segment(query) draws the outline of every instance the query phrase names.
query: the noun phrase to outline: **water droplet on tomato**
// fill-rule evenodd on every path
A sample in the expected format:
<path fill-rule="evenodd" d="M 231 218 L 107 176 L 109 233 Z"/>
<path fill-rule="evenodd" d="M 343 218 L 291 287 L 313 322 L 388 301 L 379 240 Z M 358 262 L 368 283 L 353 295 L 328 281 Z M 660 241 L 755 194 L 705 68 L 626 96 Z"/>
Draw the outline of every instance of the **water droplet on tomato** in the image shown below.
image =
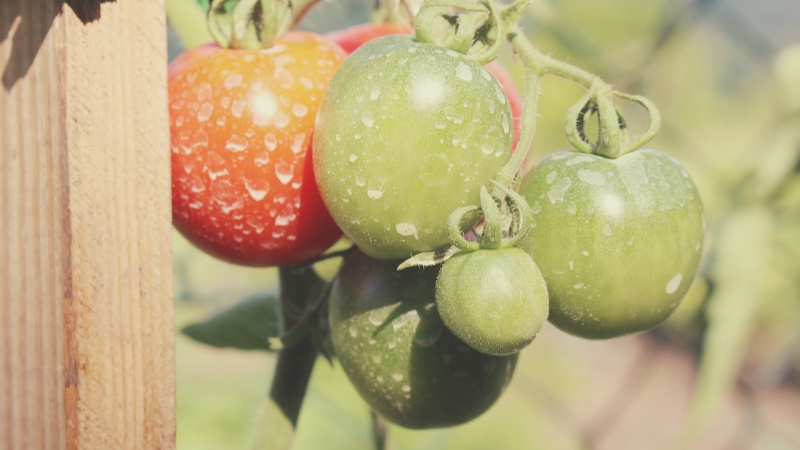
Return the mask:
<path fill-rule="evenodd" d="M 299 118 L 304 117 L 308 114 L 308 107 L 302 104 L 296 104 L 292 105 L 292 114 Z"/>
<path fill-rule="evenodd" d="M 468 65 L 463 62 L 459 62 L 456 68 L 456 76 L 460 79 L 468 82 L 472 80 L 473 76 L 472 70 L 470 69 Z"/>
<path fill-rule="evenodd" d="M 246 102 L 239 100 L 235 100 L 233 103 L 231 110 L 232 114 L 236 117 L 241 117 L 246 106 Z"/>
<path fill-rule="evenodd" d="M 370 112 L 366 111 L 361 115 L 362 122 L 366 127 L 371 128 L 374 124 L 375 120 L 373 115 Z"/>
<path fill-rule="evenodd" d="M 290 147 L 292 152 L 295 154 L 298 154 L 302 152 L 304 148 L 304 142 L 306 137 L 305 133 L 300 133 L 295 135 L 292 143 Z"/>
<path fill-rule="evenodd" d="M 288 184 L 291 180 L 293 176 L 293 167 L 291 164 L 282 161 L 275 165 L 275 173 L 279 181 L 283 184 Z"/>
<path fill-rule="evenodd" d="M 226 164 L 224 159 L 214 152 L 209 152 L 206 157 L 206 160 L 203 169 L 204 172 L 206 172 L 210 179 L 213 181 L 220 177 L 227 175 L 228 171 L 226 167 Z"/>
<path fill-rule="evenodd" d="M 256 201 L 260 201 L 264 199 L 268 193 L 270 187 L 268 182 L 263 179 L 243 178 L 243 183 L 245 187 L 252 199 Z"/>
<path fill-rule="evenodd" d="M 247 149 L 249 144 L 246 139 L 235 134 L 232 134 L 226 142 L 225 149 L 229 151 L 236 152 L 241 152 Z"/>
<path fill-rule="evenodd" d="M 666 286 L 665 290 L 667 294 L 672 294 L 676 292 L 680 286 L 682 279 L 682 274 L 676 274 L 668 283 Z"/>
<path fill-rule="evenodd" d="M 242 81 L 242 75 L 240 74 L 232 74 L 225 78 L 224 83 L 223 82 L 225 88 L 230 89 L 231 89 L 240 85 Z"/>
<path fill-rule="evenodd" d="M 276 149 L 277 145 L 277 137 L 272 133 L 267 133 L 264 138 L 264 143 L 266 147 L 269 151 L 273 151 Z"/>
<path fill-rule="evenodd" d="M 207 84 L 202 85 L 198 91 L 198 98 L 197 96 L 198 101 L 202 102 L 208 100 L 212 95 L 212 87 L 211 85 L 206 83 Z"/>

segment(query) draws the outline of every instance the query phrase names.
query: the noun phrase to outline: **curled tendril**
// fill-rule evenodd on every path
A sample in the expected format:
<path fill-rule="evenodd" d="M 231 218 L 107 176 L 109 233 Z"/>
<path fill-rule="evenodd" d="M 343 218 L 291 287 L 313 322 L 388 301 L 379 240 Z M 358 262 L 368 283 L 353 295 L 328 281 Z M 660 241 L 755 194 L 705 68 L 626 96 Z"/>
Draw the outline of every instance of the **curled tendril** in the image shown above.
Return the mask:
<path fill-rule="evenodd" d="M 469 213 L 480 210 L 479 206 L 472 205 L 474 206 L 468 206 L 460 207 L 453 211 L 449 217 L 447 223 L 447 234 L 452 244 L 462 250 L 469 251 L 479 250 L 480 246 L 478 242 L 468 240 L 463 236 L 461 224 L 463 218 Z"/>
<path fill-rule="evenodd" d="M 649 124 L 645 132 L 634 141 L 631 141 L 626 132 L 625 143 L 622 154 L 629 152 L 646 144 L 655 137 L 659 130 L 661 125 L 661 118 L 660 111 L 654 103 L 646 97 L 626 94 L 621 92 L 614 92 L 615 96 L 640 105 L 645 109 L 649 118 Z"/>
<path fill-rule="evenodd" d="M 530 0 L 518 0 L 499 12 L 492 0 L 432 0 L 424 2 L 415 19 L 416 39 L 421 42 L 432 43 L 466 55 L 471 59 L 481 64 L 485 64 L 495 59 L 503 44 L 507 30 L 519 20 L 524 9 Z"/>
<path fill-rule="evenodd" d="M 586 153 L 591 153 L 609 158 L 616 158 L 627 152 L 636 148 L 651 138 L 645 136 L 632 146 L 626 122 L 621 112 L 614 104 L 614 96 L 629 99 L 634 102 L 642 104 L 650 104 L 649 100 L 620 93 L 613 92 L 610 86 L 595 77 L 584 96 L 568 110 L 565 125 L 565 133 L 568 140 L 573 147 L 579 151 Z M 597 141 L 593 143 L 587 137 L 585 131 L 587 118 L 595 114 L 598 121 L 598 130 Z M 658 121 L 658 113 L 656 109 L 656 121 Z"/>

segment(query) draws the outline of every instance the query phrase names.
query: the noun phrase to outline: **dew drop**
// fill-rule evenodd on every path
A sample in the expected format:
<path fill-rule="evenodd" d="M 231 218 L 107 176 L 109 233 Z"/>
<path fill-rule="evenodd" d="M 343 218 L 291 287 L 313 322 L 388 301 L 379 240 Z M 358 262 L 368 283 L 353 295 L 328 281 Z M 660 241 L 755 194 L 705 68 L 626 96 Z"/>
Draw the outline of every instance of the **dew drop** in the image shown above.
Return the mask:
<path fill-rule="evenodd" d="M 366 111 L 361 115 L 362 122 L 366 127 L 371 128 L 374 124 L 375 120 L 373 115 Z"/>
<path fill-rule="evenodd" d="M 235 100 L 232 105 L 231 110 L 232 114 L 236 117 L 241 117 L 246 105 L 247 104 L 243 101 L 239 100 Z"/>
<path fill-rule="evenodd" d="M 213 112 L 213 105 L 207 102 L 203 103 L 197 113 L 197 120 L 200 122 L 204 122 L 208 120 Z"/>
<path fill-rule="evenodd" d="M 460 79 L 468 82 L 472 80 L 473 76 L 472 70 L 470 69 L 468 65 L 463 62 L 459 62 L 456 68 L 456 76 Z"/>
<path fill-rule="evenodd" d="M 294 104 L 292 107 L 292 114 L 299 118 L 304 117 L 308 114 L 308 107 L 302 104 Z"/>
<path fill-rule="evenodd" d="M 261 152 L 254 157 L 254 164 L 259 167 L 262 167 L 268 164 L 270 160 L 269 155 L 267 152 Z"/>
<path fill-rule="evenodd" d="M 227 77 L 224 81 L 224 87 L 228 89 L 231 89 L 240 85 L 242 81 L 242 75 L 240 74 L 232 74 Z"/>
<path fill-rule="evenodd" d="M 279 181 L 283 184 L 288 184 L 291 180 L 293 176 L 293 169 L 292 165 L 283 161 L 276 164 L 275 169 L 275 173 Z"/>
<path fill-rule="evenodd" d="M 383 308 L 373 309 L 368 315 L 368 320 L 371 324 L 375 326 L 379 326 L 383 325 L 388 318 L 390 310 Z"/>
<path fill-rule="evenodd" d="M 354 154 L 352 154 L 349 156 L 349 160 L 351 163 L 356 161 L 358 159 L 358 155 Z"/>
<path fill-rule="evenodd" d="M 552 186 L 548 192 L 548 196 L 552 204 L 555 204 L 559 202 L 563 201 L 565 195 L 567 191 L 571 185 L 571 178 L 561 178 L 559 181 L 552 185 Z"/>
<path fill-rule="evenodd" d="M 384 192 L 382 190 L 368 189 L 367 192 L 368 197 L 373 200 L 378 199 L 382 197 Z"/>
<path fill-rule="evenodd" d="M 269 183 L 265 180 L 261 179 L 243 178 L 243 182 L 246 189 L 253 200 L 258 201 L 262 201 L 266 196 L 269 191 Z"/>
<path fill-rule="evenodd" d="M 264 144 L 269 151 L 273 151 L 276 149 L 277 145 L 277 137 L 272 133 L 267 133 L 264 138 Z"/>
<path fill-rule="evenodd" d="M 206 157 L 206 160 L 203 169 L 203 171 L 207 173 L 210 179 L 213 181 L 220 177 L 228 174 L 229 173 L 226 167 L 224 159 L 214 152 L 209 152 Z"/>
<path fill-rule="evenodd" d="M 612 234 L 612 232 L 611 228 L 607 223 L 603 228 L 603 232 L 605 235 L 610 237 Z"/>
<path fill-rule="evenodd" d="M 402 236 L 413 236 L 418 238 L 418 230 L 416 226 L 412 223 L 398 223 L 395 227 L 396 232 Z"/>
<path fill-rule="evenodd" d="M 297 154 L 303 151 L 304 147 L 303 145 L 306 137 L 305 133 L 300 133 L 295 135 L 292 143 L 290 147 L 293 154 Z"/>
<path fill-rule="evenodd" d="M 376 86 L 371 90 L 370 97 L 371 100 L 376 100 L 380 96 L 381 92 L 380 88 Z"/>
<path fill-rule="evenodd" d="M 248 141 L 246 139 L 235 134 L 232 134 L 226 142 L 225 149 L 229 151 L 236 152 L 241 152 L 247 149 L 248 145 Z"/>
<path fill-rule="evenodd" d="M 665 290 L 667 294 L 672 294 L 676 292 L 680 286 L 682 279 L 682 274 L 676 274 L 667 284 Z"/>
<path fill-rule="evenodd" d="M 278 111 L 275 115 L 274 120 L 275 125 L 279 127 L 279 128 L 283 128 L 287 126 L 289 124 L 290 120 L 289 116 L 282 111 Z"/>
<path fill-rule="evenodd" d="M 198 101 L 202 102 L 211 98 L 212 94 L 212 88 L 210 84 L 205 84 L 199 89 L 197 97 Z"/>

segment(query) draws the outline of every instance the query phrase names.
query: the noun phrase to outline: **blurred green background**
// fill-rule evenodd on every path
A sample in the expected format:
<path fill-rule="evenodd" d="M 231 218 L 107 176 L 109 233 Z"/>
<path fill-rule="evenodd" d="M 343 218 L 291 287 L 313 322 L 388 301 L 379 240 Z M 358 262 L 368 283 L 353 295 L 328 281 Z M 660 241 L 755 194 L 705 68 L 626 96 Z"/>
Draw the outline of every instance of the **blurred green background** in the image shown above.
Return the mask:
<path fill-rule="evenodd" d="M 677 157 L 694 177 L 707 209 L 707 240 L 701 273 L 681 307 L 667 323 L 652 332 L 605 341 L 586 341 L 569 336 L 548 325 L 523 353 L 509 389 L 489 412 L 469 424 L 444 430 L 410 431 L 389 427 L 390 449 L 800 449 L 800 112 L 800 46 L 800 2 L 793 0 L 533 0 L 523 21 L 524 31 L 542 51 L 598 74 L 620 90 L 648 96 L 661 108 L 664 125 L 651 146 Z M 178 448 L 184 450 L 251 448 L 275 360 L 273 354 L 211 348 L 177 336 Z M 276 270 L 241 268 L 218 262 L 194 249 L 176 234 L 174 242 L 177 327 L 202 319 L 256 292 L 278 292 Z M 320 358 L 306 397 L 294 449 L 371 449 L 370 413 L 340 370 Z M 531 165 L 548 153 L 568 146 L 562 131 L 565 111 L 582 93 L 566 81 L 545 78 Z M 324 32 L 369 20 L 371 3 L 364 0 L 327 0 L 314 8 L 301 27 Z M 519 78 L 522 68 L 506 53 L 501 60 Z M 170 57 L 180 52 L 180 42 L 171 34 Z M 633 127 L 644 127 L 636 109 L 632 106 Z"/>

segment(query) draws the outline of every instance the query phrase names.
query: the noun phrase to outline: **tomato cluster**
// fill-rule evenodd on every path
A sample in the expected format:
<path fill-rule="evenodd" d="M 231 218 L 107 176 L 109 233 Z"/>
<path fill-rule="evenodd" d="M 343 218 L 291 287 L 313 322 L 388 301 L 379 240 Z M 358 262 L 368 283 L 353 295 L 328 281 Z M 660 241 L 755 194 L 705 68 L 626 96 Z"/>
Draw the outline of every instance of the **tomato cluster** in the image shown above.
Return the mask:
<path fill-rule="evenodd" d="M 650 329 L 665 319 L 684 297 L 698 267 L 703 236 L 702 206 L 692 179 L 678 163 L 656 150 L 637 150 L 615 158 L 570 151 L 553 153 L 524 176 L 514 192 L 513 180 L 503 184 L 497 175 L 521 160 L 512 157 L 520 135 L 521 96 L 499 64 L 483 66 L 464 54 L 413 38 L 408 27 L 365 25 L 323 36 L 292 31 L 264 50 L 230 50 L 211 45 L 188 51 L 172 64 L 169 70 L 174 224 L 189 240 L 208 253 L 234 263 L 258 266 L 294 265 L 316 259 L 343 235 L 357 247 L 344 261 L 329 290 L 328 317 L 331 340 L 341 366 L 370 407 L 388 419 L 409 429 L 457 425 L 480 415 L 493 404 L 510 381 L 519 351 L 530 343 L 548 320 L 564 331 L 585 338 L 609 338 Z"/>

